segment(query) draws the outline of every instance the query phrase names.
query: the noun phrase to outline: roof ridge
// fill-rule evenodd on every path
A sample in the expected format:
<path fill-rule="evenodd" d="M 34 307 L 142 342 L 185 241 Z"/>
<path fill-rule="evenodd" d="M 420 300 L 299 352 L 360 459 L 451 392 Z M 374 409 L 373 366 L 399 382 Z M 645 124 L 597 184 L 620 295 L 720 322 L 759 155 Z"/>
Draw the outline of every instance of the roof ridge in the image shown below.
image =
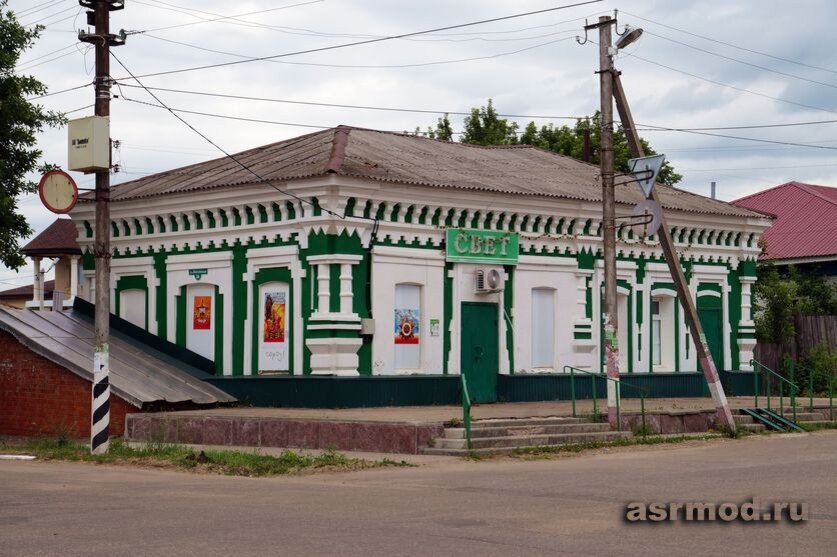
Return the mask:
<path fill-rule="evenodd" d="M 353 128 L 349 126 L 339 125 L 334 130 L 334 134 L 331 152 L 324 171 L 327 173 L 338 173 L 341 169 L 346 157 L 346 149 L 350 133 Z"/>
<path fill-rule="evenodd" d="M 797 182 L 793 182 L 794 185 L 807 193 L 825 201 L 830 204 L 837 206 L 837 201 L 833 200 L 812 188 L 817 187 L 827 187 L 825 186 L 802 183 Z"/>
<path fill-rule="evenodd" d="M 780 188 L 788 186 L 792 186 L 797 183 L 793 181 L 789 181 L 791 182 L 782 183 L 767 189 L 758 191 L 743 197 L 734 200 L 729 203 L 736 204 L 745 200 L 759 196 L 771 191 L 776 190 Z"/>

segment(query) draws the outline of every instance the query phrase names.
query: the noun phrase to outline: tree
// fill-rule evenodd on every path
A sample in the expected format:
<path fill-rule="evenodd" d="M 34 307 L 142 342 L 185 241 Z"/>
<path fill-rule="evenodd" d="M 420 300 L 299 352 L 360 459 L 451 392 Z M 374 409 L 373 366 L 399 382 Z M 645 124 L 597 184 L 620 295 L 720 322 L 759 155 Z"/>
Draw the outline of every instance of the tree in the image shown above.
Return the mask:
<path fill-rule="evenodd" d="M 555 127 L 552 123 L 538 129 L 532 121 L 527 126 L 521 138 L 521 143 L 532 145 L 581 160 L 583 153 L 583 139 L 585 130 L 589 130 L 590 136 L 591 152 L 590 163 L 599 165 L 600 159 L 599 148 L 601 140 L 601 114 L 597 110 L 593 116 L 577 120 L 573 128 L 566 126 Z M 628 160 L 632 158 L 624 129 L 618 125 L 613 136 L 615 169 L 619 172 L 629 172 Z M 667 185 L 674 185 L 682 180 L 682 175 L 678 174 L 667 160 L 663 165 L 657 178 L 658 182 Z M 646 157 L 658 154 L 643 137 L 639 139 Z"/>
<path fill-rule="evenodd" d="M 781 344 L 793 337 L 795 333 L 793 318 L 795 311 L 794 302 L 797 296 L 798 286 L 794 281 L 782 278 L 774 264 L 769 261 L 759 264 L 757 271 L 757 280 L 754 288 L 753 307 L 757 338 L 763 342 Z"/>
<path fill-rule="evenodd" d="M 19 23 L 14 13 L 7 9 L 8 0 L 0 0 L 0 263 L 12 269 L 18 269 L 25 264 L 25 259 L 20 252 L 19 240 L 33 233 L 23 215 L 18 212 L 17 197 L 23 194 L 35 193 L 38 184 L 27 179 L 26 175 L 38 169 L 44 170 L 46 165 L 38 166 L 42 153 L 36 146 L 36 135 L 45 126 L 59 126 L 65 122 L 63 115 L 45 109 L 28 101 L 27 97 L 45 94 L 47 90 L 45 85 L 32 76 L 15 74 L 15 68 L 21 54 L 32 46 L 43 27 L 26 28 Z"/>
<path fill-rule="evenodd" d="M 479 108 L 472 108 L 470 116 L 466 117 L 464 121 L 464 131 L 461 139 L 462 143 L 482 145 L 513 145 L 519 143 L 517 135 L 518 123 L 508 123 L 508 120 L 499 118 L 496 110 L 493 105 L 493 101 L 489 98 L 487 106 Z"/>
<path fill-rule="evenodd" d="M 599 164 L 599 149 L 601 133 L 601 117 L 598 110 L 593 116 L 577 120 L 573 128 L 566 125 L 558 126 L 550 124 L 539 127 L 533 122 L 528 123 L 518 137 L 519 125 L 499 117 L 491 98 L 486 106 L 471 109 L 471 114 L 464 119 L 464 131 L 460 142 L 481 145 L 511 145 L 520 144 L 531 145 L 583 161 L 584 139 L 585 130 L 589 131 L 591 148 L 590 163 Z M 614 147 L 615 169 L 619 172 L 629 172 L 627 162 L 631 157 L 626 135 L 620 125 L 614 132 Z M 657 180 L 664 185 L 673 185 L 681 181 L 682 177 L 669 162 L 664 162 Z M 447 113 L 444 117 L 446 135 L 441 134 L 443 118 L 439 118 L 436 129 L 428 128 L 427 135 L 441 139 L 451 140 L 453 134 Z M 646 156 L 658 154 L 644 138 L 639 138 Z M 416 127 L 416 134 L 422 134 Z"/>

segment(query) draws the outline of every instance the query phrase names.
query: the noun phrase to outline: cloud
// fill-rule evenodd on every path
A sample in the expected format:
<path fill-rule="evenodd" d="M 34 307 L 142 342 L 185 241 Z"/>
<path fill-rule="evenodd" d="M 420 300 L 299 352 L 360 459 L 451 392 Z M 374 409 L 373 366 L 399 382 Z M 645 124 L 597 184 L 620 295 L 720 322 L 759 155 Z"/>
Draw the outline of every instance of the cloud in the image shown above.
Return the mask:
<path fill-rule="evenodd" d="M 631 53 L 705 78 L 805 104 L 837 110 L 837 96 L 832 89 L 729 61 L 660 39 L 654 33 L 735 58 L 820 81 L 837 83 L 837 74 L 776 60 L 665 28 L 663 24 L 785 58 L 837 70 L 837 52 L 832 48 L 829 29 L 837 14 L 837 4 L 824 0 L 806 2 L 804 12 L 794 3 L 772 0 L 755 4 L 741 0 L 638 0 L 628 4 L 609 0 L 603 3 L 434 34 L 417 40 L 396 40 L 280 59 L 289 62 L 355 65 L 412 64 L 496 55 L 566 37 L 570 40 L 480 61 L 407 68 L 360 69 L 254 62 L 142 79 L 147 85 L 264 97 L 335 103 L 465 112 L 492 97 L 500 112 L 547 115 L 587 115 L 599 108 L 596 44 L 578 45 L 572 37 L 582 33 L 583 20 L 619 8 L 654 21 L 645 21 L 620 11 L 619 22 L 645 27 L 649 33 L 617 59 L 637 122 L 694 127 L 832 119 L 837 117 L 716 85 L 625 56 Z M 166 10 L 160 2 L 149 0 L 148 5 L 127 4 L 126 9 L 113 13 L 112 29 L 147 30 L 176 25 L 182 26 L 149 34 L 210 49 L 256 56 L 266 56 L 483 19 L 555 6 L 555 2 L 524 0 L 512 3 L 496 0 L 429 1 L 409 3 L 377 0 L 349 3 L 333 0 L 241 18 L 257 25 L 226 21 L 193 24 L 209 16 L 192 10 L 227 14 L 244 13 L 276 7 L 266 2 L 178 1 L 180 12 Z M 644 132 L 656 149 L 670 149 L 668 157 L 677 168 L 703 170 L 685 173 L 683 187 L 706 194 L 713 175 L 707 168 L 751 168 L 714 174 L 722 198 L 731 199 L 792 178 L 829 184 L 837 183 L 837 167 L 815 166 L 835 162 L 834 152 L 793 148 L 685 134 Z M 163 110 L 125 100 L 156 102 L 140 89 L 123 87 L 112 103 L 112 133 L 123 145 L 117 156 L 127 173 L 141 173 L 168 169 L 220 156 L 219 152 Z M 392 131 L 434 125 L 437 115 L 332 108 L 223 99 L 159 92 L 160 98 L 173 107 L 242 117 L 328 126 L 344 123 Z M 239 60 L 233 57 L 135 34 L 114 52 L 136 75 Z M 313 131 L 309 128 L 240 122 L 193 115 L 182 116 L 228 151 L 237 151 Z M 30 69 L 54 91 L 91 81 L 92 53 L 71 55 Z M 837 145 L 837 127 L 825 126 L 720 132 L 736 136 Z M 70 19 L 50 27 L 24 59 L 32 59 L 76 42 Z M 66 130 L 46 130 L 38 137 L 46 160 L 62 163 L 66 160 Z M 93 103 L 91 87 L 42 99 L 43 106 L 69 111 Z M 22 205 L 37 233 L 51 221 L 51 216 L 34 202 Z M 122 78 L 126 73 L 114 62 L 111 73 Z M 11 0 L 11 8 L 25 8 L 25 0 Z M 115 182 L 138 176 L 126 173 L 114 177 Z M 90 177 L 78 176 L 81 185 L 93 183 Z M 799 168 L 759 170 L 782 165 Z M 461 117 L 453 117 L 454 125 L 461 127 Z"/>

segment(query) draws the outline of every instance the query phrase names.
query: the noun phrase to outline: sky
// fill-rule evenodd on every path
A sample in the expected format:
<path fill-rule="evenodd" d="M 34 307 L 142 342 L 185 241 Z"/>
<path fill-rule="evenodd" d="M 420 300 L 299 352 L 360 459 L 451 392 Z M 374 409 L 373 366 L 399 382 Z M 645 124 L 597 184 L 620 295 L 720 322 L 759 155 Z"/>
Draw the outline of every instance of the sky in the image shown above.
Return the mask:
<path fill-rule="evenodd" d="M 148 77 L 142 75 L 245 60 L 445 27 L 567 5 L 572 0 L 424 0 L 420 2 L 373 0 L 259 0 L 228 2 L 220 0 L 126 0 L 124 10 L 112 12 L 111 31 L 128 30 L 127 43 L 112 52 L 146 87 L 274 99 L 254 101 L 154 90 L 161 101 L 171 108 L 274 123 L 257 122 L 180 112 L 180 116 L 226 151 L 235 152 L 341 124 L 396 131 L 432 126 L 443 112 L 466 112 L 492 99 L 499 113 L 532 116 L 511 119 L 520 123 L 568 125 L 599 108 L 597 35 L 581 46 L 584 22 L 618 11 L 619 31 L 626 25 L 645 29 L 641 39 L 619 52 L 615 59 L 635 118 L 644 136 L 684 177 L 678 187 L 708 196 L 711 181 L 717 181 L 717 197 L 729 201 L 790 180 L 827 185 L 837 185 L 837 52 L 833 47 L 832 23 L 837 17 L 837 3 L 827 0 L 611 0 L 473 26 L 331 50 Z M 110 73 L 118 82 L 111 105 L 111 137 L 120 143 L 113 157 L 122 170 L 112 176 L 113 184 L 222 156 L 221 152 L 164 109 L 142 103 L 159 104 L 113 59 Z M 17 73 L 35 76 L 55 92 L 93 82 L 94 55 L 88 44 L 78 42 L 76 33 L 87 26 L 77 0 L 8 0 L 24 25 L 46 25 L 35 45 L 21 56 Z M 34 101 L 74 118 L 93 114 L 93 89 L 89 86 Z M 65 167 L 67 156 L 65 129 L 46 129 L 37 136 L 44 161 Z M 36 235 L 55 219 L 33 194 L 18 200 Z M 14 272 L 0 267 L 0 290 L 32 282 L 32 266 Z M 424 110 L 431 113 L 389 111 L 294 104 L 274 100 Z M 768 128 L 704 130 L 699 133 L 652 130 L 648 126 L 689 129 L 812 123 Z M 93 177 L 73 172 L 79 187 L 92 187 Z M 450 117 L 456 131 L 462 131 L 462 115 Z M 746 137 L 760 142 L 718 136 Z"/>

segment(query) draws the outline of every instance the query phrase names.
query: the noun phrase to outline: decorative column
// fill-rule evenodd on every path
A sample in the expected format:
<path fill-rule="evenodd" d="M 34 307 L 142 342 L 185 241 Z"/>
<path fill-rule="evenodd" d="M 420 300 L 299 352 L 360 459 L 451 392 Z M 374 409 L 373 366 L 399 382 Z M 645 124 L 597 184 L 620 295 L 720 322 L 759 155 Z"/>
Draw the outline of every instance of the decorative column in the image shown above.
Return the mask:
<path fill-rule="evenodd" d="M 340 284 L 340 313 L 346 315 L 352 314 L 353 312 L 352 306 L 353 302 L 352 281 L 352 263 L 341 263 L 340 266 L 341 271 L 339 276 Z"/>
<path fill-rule="evenodd" d="M 78 267 L 79 255 L 70 255 L 70 299 L 74 298 L 78 293 Z"/>
<path fill-rule="evenodd" d="M 41 282 L 41 258 L 37 257 L 33 257 L 34 272 L 33 287 L 33 301 L 37 307 L 42 309 L 43 301 L 43 288 Z"/>
<path fill-rule="evenodd" d="M 352 376 L 358 374 L 359 359 L 357 354 L 363 342 L 360 336 L 360 316 L 353 311 L 353 283 L 352 266 L 360 263 L 364 258 L 360 255 L 336 254 L 326 254 L 307 257 L 307 262 L 317 267 L 317 306 L 307 325 L 305 345 L 311 352 L 310 366 L 312 375 L 333 375 Z M 337 311 L 331 311 L 331 265 L 339 265 L 339 303 Z"/>
<path fill-rule="evenodd" d="M 740 276 L 741 290 L 741 306 L 742 310 L 738 328 L 738 337 L 737 341 L 739 352 L 739 368 L 743 371 L 752 371 L 753 369 L 749 362 L 754 357 L 754 350 L 756 343 L 755 324 L 752 319 L 752 285 L 756 280 L 756 276 Z"/>
<path fill-rule="evenodd" d="M 317 267 L 318 295 L 318 303 L 316 313 L 321 314 L 326 314 L 330 312 L 330 263 L 319 263 Z"/>

